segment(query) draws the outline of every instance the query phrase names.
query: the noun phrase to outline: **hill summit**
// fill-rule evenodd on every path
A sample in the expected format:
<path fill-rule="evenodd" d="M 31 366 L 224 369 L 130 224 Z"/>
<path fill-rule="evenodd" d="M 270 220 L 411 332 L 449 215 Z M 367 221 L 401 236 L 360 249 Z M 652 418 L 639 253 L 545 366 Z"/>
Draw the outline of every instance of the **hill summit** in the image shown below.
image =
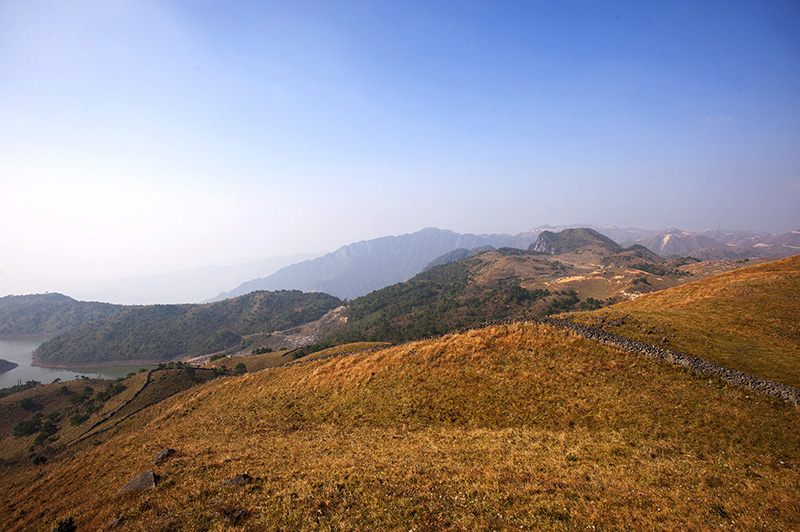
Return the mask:
<path fill-rule="evenodd" d="M 596 250 L 602 250 L 614 253 L 620 252 L 622 248 L 621 246 L 609 238 L 592 229 L 586 228 L 576 228 L 572 229 L 566 229 L 558 233 L 548 231 L 544 231 L 538 236 L 537 241 L 529 246 L 529 251 L 540 252 L 550 254 L 559 254 L 570 253 L 582 248 L 592 247 Z"/>

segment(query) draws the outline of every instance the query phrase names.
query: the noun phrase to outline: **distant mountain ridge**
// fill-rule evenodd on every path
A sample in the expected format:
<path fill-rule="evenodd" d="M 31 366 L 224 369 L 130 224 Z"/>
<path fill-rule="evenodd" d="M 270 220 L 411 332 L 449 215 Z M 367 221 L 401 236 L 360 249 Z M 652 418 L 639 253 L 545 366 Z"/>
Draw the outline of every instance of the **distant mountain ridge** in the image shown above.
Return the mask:
<path fill-rule="evenodd" d="M 689 255 L 704 260 L 730 260 L 746 258 L 783 258 L 800 253 L 800 230 L 781 234 L 768 234 L 749 232 L 739 232 L 706 230 L 700 233 L 695 233 L 671 228 L 652 236 L 634 241 L 663 257 L 685 256 Z"/>
<path fill-rule="evenodd" d="M 233 290 L 216 296 L 215 301 L 237 296 L 256 290 L 296 289 L 308 292 L 324 292 L 340 298 L 351 299 L 390 285 L 407 280 L 421 271 L 433 260 L 459 248 L 472 249 L 486 246 L 524 248 L 534 241 L 538 233 L 516 235 L 500 234 L 485 235 L 459 234 L 449 230 L 427 228 L 414 233 L 397 236 L 390 236 L 350 244 L 322 257 L 285 267 L 272 275 L 244 283 Z"/>
<path fill-rule="evenodd" d="M 800 231 L 776 235 L 754 232 L 709 230 L 699 233 L 683 231 L 672 227 L 654 230 L 587 225 L 553 226 L 545 225 L 517 234 L 461 234 L 448 230 L 429 228 L 410 234 L 386 237 L 349 244 L 321 257 L 287 266 L 269 276 L 250 280 L 208 301 L 217 301 L 259 290 L 297 289 L 308 292 L 325 292 L 344 299 L 352 299 L 405 280 L 433 266 L 458 260 L 485 249 L 505 247 L 536 250 L 536 244 L 542 234 L 541 250 L 550 249 L 547 253 L 563 253 L 565 248 L 583 242 L 614 253 L 637 243 L 662 257 L 691 255 L 702 260 L 736 259 L 756 257 L 784 257 L 800 253 Z M 561 235 L 550 245 L 547 240 L 556 234 Z"/>

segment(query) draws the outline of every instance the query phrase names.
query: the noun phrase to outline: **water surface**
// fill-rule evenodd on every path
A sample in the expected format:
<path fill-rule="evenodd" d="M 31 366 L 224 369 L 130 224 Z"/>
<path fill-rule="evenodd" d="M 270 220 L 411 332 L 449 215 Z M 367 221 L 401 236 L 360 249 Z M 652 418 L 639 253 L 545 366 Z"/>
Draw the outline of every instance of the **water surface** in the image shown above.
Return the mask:
<path fill-rule="evenodd" d="M 0 358 L 19 364 L 16 368 L 4 373 L 0 373 L 0 388 L 6 388 L 16 385 L 19 381 L 23 383 L 32 380 L 47 384 L 52 382 L 56 379 L 63 381 L 72 380 L 84 376 L 94 378 L 113 379 L 126 376 L 129 372 L 138 372 L 141 367 L 151 368 L 154 366 L 131 366 L 91 367 L 64 369 L 32 366 L 32 354 L 37 347 L 53 336 L 38 336 L 34 337 L 6 338 L 0 339 Z"/>

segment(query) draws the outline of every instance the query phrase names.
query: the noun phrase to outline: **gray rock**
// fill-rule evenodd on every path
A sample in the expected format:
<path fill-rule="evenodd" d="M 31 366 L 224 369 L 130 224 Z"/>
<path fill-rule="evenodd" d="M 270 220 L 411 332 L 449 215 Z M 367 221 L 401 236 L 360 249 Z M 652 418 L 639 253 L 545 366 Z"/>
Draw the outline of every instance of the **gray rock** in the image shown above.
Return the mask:
<path fill-rule="evenodd" d="M 245 484 L 251 480 L 251 477 L 247 474 L 240 474 L 225 482 L 219 485 L 222 486 L 240 486 Z"/>
<path fill-rule="evenodd" d="M 117 496 L 132 493 L 137 493 L 151 489 L 154 489 L 156 484 L 156 475 L 151 471 L 145 471 L 134 478 L 117 491 Z"/>
<path fill-rule="evenodd" d="M 158 452 L 154 459 L 154 465 L 156 465 L 170 456 L 176 452 L 174 449 L 169 448 L 165 448 Z"/>

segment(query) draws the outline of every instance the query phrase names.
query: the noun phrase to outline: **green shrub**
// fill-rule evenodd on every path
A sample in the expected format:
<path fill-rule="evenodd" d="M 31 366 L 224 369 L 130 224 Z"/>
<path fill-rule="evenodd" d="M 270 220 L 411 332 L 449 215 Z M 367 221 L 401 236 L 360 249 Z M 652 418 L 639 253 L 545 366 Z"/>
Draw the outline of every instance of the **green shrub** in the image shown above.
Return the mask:
<path fill-rule="evenodd" d="M 42 425 L 42 419 L 43 417 L 41 413 L 36 413 L 31 419 L 17 423 L 12 430 L 12 434 L 17 437 L 29 436 L 39 431 Z"/>
<path fill-rule="evenodd" d="M 53 532 L 76 532 L 77 528 L 72 517 L 68 517 L 68 518 L 57 521 L 57 526 L 53 530 Z"/>
<path fill-rule="evenodd" d="M 42 406 L 34 402 L 32 398 L 25 398 L 21 399 L 17 402 L 17 406 L 24 410 L 29 411 L 39 410 Z"/>
<path fill-rule="evenodd" d="M 75 426 L 81 425 L 83 423 L 91 416 L 88 414 L 74 414 L 70 419 L 70 425 Z"/>

